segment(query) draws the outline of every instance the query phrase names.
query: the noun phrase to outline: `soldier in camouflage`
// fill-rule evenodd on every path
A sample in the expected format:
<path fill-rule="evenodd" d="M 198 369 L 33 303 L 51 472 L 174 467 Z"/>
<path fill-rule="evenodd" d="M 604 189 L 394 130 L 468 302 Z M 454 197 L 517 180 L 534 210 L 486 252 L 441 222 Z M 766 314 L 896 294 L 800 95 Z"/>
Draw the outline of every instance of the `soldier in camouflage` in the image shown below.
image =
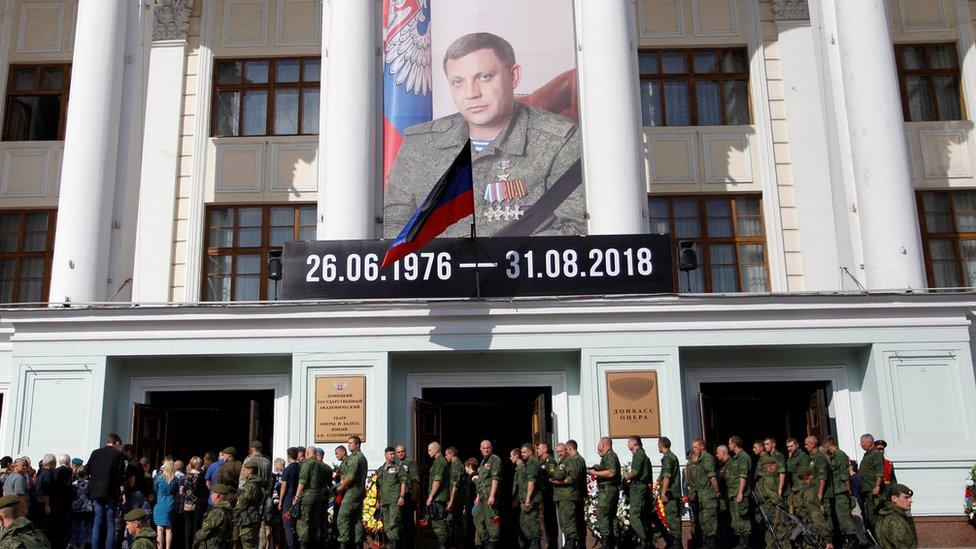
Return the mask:
<path fill-rule="evenodd" d="M 552 485 L 549 480 L 558 464 L 552 454 L 549 444 L 545 442 L 538 442 L 535 447 L 535 452 L 540 464 L 540 474 L 537 489 L 541 491 L 542 501 L 540 505 L 539 520 L 542 533 L 541 547 L 548 549 L 556 547 L 558 541 L 557 522 L 553 497 Z"/>
<path fill-rule="evenodd" d="M 232 509 L 227 501 L 230 490 L 226 485 L 218 484 L 211 489 L 212 501 L 213 505 L 207 513 L 200 528 L 195 535 L 192 549 L 231 549 L 231 537 L 233 528 Z"/>
<path fill-rule="evenodd" d="M 376 471 L 377 477 L 376 483 L 377 489 L 376 508 L 382 512 L 383 530 L 386 537 L 386 548 L 392 549 L 398 546 L 402 531 L 401 508 L 405 505 L 408 481 L 406 470 L 394 461 L 396 450 L 392 447 L 387 447 L 385 451 L 385 463 Z"/>
<path fill-rule="evenodd" d="M 429 471 L 428 480 L 428 497 L 426 501 L 427 512 L 431 519 L 431 527 L 437 537 L 440 549 L 446 549 L 449 542 L 448 537 L 448 528 L 445 508 L 450 495 L 450 476 L 449 465 L 441 452 L 440 443 L 435 441 L 428 444 L 428 454 L 433 461 Z"/>
<path fill-rule="evenodd" d="M 857 547 L 861 544 L 857 537 L 857 533 L 852 514 L 852 499 L 849 468 L 849 459 L 846 453 L 838 447 L 836 439 L 832 437 L 827 437 L 824 442 L 824 449 L 828 457 L 833 496 L 828 502 L 828 512 L 832 512 L 837 529 L 844 538 L 845 547 Z"/>
<path fill-rule="evenodd" d="M 677 457 L 671 450 L 671 440 L 667 437 L 659 437 L 658 442 L 658 449 L 662 455 L 660 472 L 657 480 L 659 487 L 659 496 L 663 503 L 668 530 L 665 536 L 668 548 L 681 546 L 682 535 L 680 514 L 681 504 L 681 483 L 679 462 Z"/>
<path fill-rule="evenodd" d="M 24 500 L 16 495 L 8 495 L 0 498 L 0 523 L 3 527 L 0 531 L 0 549 L 51 549 L 47 538 L 42 531 L 21 514 L 27 509 Z"/>
<path fill-rule="evenodd" d="M 718 528 L 718 501 L 721 495 L 717 477 L 714 457 L 705 450 L 704 440 L 696 437 L 692 442 L 692 447 L 685 470 L 685 478 L 688 489 L 688 497 L 693 513 L 693 538 L 699 540 L 702 547 L 711 547 L 715 544 Z"/>
<path fill-rule="evenodd" d="M 777 460 L 769 455 L 765 455 L 760 458 L 759 466 L 763 469 L 755 488 L 755 496 L 760 509 L 765 513 L 759 512 L 760 521 L 765 523 L 760 525 L 763 529 L 766 549 L 788 549 L 790 545 L 789 538 L 790 532 L 781 515 L 781 511 L 778 507 L 781 503 L 782 499 L 778 491 L 779 478 L 777 474 L 778 464 Z"/>
<path fill-rule="evenodd" d="M 397 463 L 403 467 L 406 471 L 408 476 L 408 489 L 405 506 L 401 509 L 402 515 L 404 545 L 408 546 L 412 545 L 415 537 L 415 531 L 417 506 L 419 498 L 420 482 L 419 469 L 414 459 L 407 457 L 407 453 L 405 445 L 399 444 L 395 446 L 395 452 Z"/>
<path fill-rule="evenodd" d="M 736 548 L 745 549 L 749 548 L 749 540 L 751 533 L 751 525 L 749 517 L 749 496 L 750 488 L 749 483 L 752 464 L 747 452 L 742 446 L 741 436 L 731 436 L 728 442 L 729 449 L 732 454 L 724 468 L 727 490 L 726 497 L 728 504 L 731 527 L 738 540 Z"/>
<path fill-rule="evenodd" d="M 895 484 L 888 489 L 888 500 L 878 513 L 878 521 L 876 525 L 877 540 L 883 549 L 915 549 L 917 545 L 917 540 L 914 533 L 915 529 L 907 512 L 911 510 L 913 491 L 903 484 Z"/>
<path fill-rule="evenodd" d="M 365 484 L 368 473 L 368 462 L 360 450 L 361 440 L 359 436 L 353 436 L 346 442 L 350 453 L 345 461 L 342 475 L 337 492 L 337 497 L 342 497 L 338 515 L 338 540 L 341 548 L 361 547 L 365 539 L 365 531 L 362 521 L 362 510 L 365 493 Z"/>
<path fill-rule="evenodd" d="M 452 538 L 452 542 L 457 543 L 460 535 L 462 535 L 463 513 L 464 503 L 468 501 L 467 480 L 463 465 L 458 457 L 458 450 L 452 446 L 445 449 L 445 458 L 449 464 L 449 495 L 446 507 L 448 515 L 448 523 L 449 537 Z"/>
<path fill-rule="evenodd" d="M 795 438 L 791 437 L 786 439 L 787 456 L 785 465 L 786 469 L 787 483 L 784 488 L 784 492 L 789 493 L 795 486 L 793 479 L 794 479 L 797 469 L 802 466 L 809 466 L 810 462 L 809 456 L 800 446 L 799 441 Z"/>
<path fill-rule="evenodd" d="M 302 463 L 299 471 L 298 484 L 293 500 L 292 509 L 298 508 L 298 519 L 295 527 L 301 548 L 313 547 L 318 543 L 320 530 L 320 523 L 323 513 L 323 494 L 327 480 L 324 465 L 317 459 L 314 445 L 306 448 L 306 458 Z"/>
<path fill-rule="evenodd" d="M 516 102 L 514 91 L 519 82 L 522 68 L 516 63 L 514 49 L 505 39 L 489 33 L 475 33 L 460 37 L 446 50 L 443 65 L 458 113 L 407 128 L 385 192 L 384 233 L 386 238 L 395 238 L 467 141 L 472 141 L 476 233 L 483 236 L 574 235 L 585 234 L 584 202 L 580 164 L 581 150 L 580 134 L 575 123 L 563 117 Z M 456 237 L 470 236 L 468 223 L 457 223 L 443 235 Z"/>
<path fill-rule="evenodd" d="M 573 439 L 566 440 L 566 452 L 568 457 L 576 461 L 579 472 L 576 505 L 577 531 L 580 535 L 580 543 L 585 545 L 587 528 L 586 527 L 584 511 L 584 498 L 588 492 L 588 477 L 586 473 L 587 466 L 585 460 L 578 450 L 578 445 L 577 441 Z"/>
<path fill-rule="evenodd" d="M 830 500 L 833 496 L 833 486 L 830 475 L 830 469 L 829 460 L 825 453 L 820 447 L 820 443 L 817 437 L 813 436 L 808 436 L 805 440 L 805 446 L 810 458 L 810 464 L 813 471 L 814 484 L 817 488 L 818 499 L 823 502 L 827 511 L 826 518 L 832 537 L 834 529 L 834 526 L 829 507 Z"/>
<path fill-rule="evenodd" d="M 501 479 L 501 459 L 493 453 L 493 445 L 489 440 L 483 440 L 480 445 L 480 450 L 483 457 L 477 470 L 476 495 L 473 513 L 478 537 L 482 542 L 484 549 L 495 549 L 500 540 L 500 518 L 497 512 L 497 503 L 498 490 Z"/>
<path fill-rule="evenodd" d="M 602 459 L 599 466 L 587 469 L 587 473 L 595 477 L 598 486 L 597 505 L 597 530 L 601 539 L 601 549 L 612 549 L 616 547 L 616 533 L 617 509 L 619 502 L 619 488 L 621 477 L 621 468 L 619 460 L 612 448 L 612 438 L 603 436 L 598 443 L 597 450 Z"/>
<path fill-rule="evenodd" d="M 556 468 L 550 476 L 550 482 L 553 486 L 553 497 L 556 507 L 559 526 L 565 538 L 565 548 L 570 549 L 576 549 L 577 545 L 581 540 L 585 542 L 585 532 L 582 538 L 578 529 L 578 518 L 576 512 L 576 502 L 580 499 L 579 488 L 579 479 L 585 472 L 581 463 L 567 453 L 567 444 L 557 444 L 556 449 L 556 455 L 559 460 Z"/>
<path fill-rule="evenodd" d="M 525 546 L 531 549 L 539 549 L 541 545 L 541 531 L 539 517 L 542 500 L 542 493 L 540 482 L 541 464 L 533 449 L 532 444 L 526 443 L 520 449 L 521 458 L 524 464 L 517 471 L 515 481 L 516 488 L 515 499 L 519 506 L 519 530 L 521 539 L 525 542 Z"/>
<path fill-rule="evenodd" d="M 813 483 L 813 469 L 805 464 L 797 468 L 794 474 L 791 492 L 788 499 L 788 510 L 807 526 L 822 543 L 829 543 L 830 537 L 830 529 L 825 517 L 824 505 L 817 496 L 817 488 Z M 795 549 L 821 549 L 823 546 L 810 539 L 803 537 L 796 540 L 794 545 Z"/>
<path fill-rule="evenodd" d="M 879 509 L 887 503 L 883 493 L 884 469 L 884 459 L 882 451 L 876 448 L 874 437 L 870 434 L 863 434 L 860 438 L 860 444 L 865 453 L 859 465 L 858 472 L 860 479 L 860 490 L 862 491 L 865 511 L 865 526 L 870 529 L 875 527 Z"/>
<path fill-rule="evenodd" d="M 777 463 L 776 475 L 778 480 L 777 485 L 777 493 L 784 498 L 787 494 L 786 481 L 787 474 L 786 467 L 786 458 L 777 448 L 777 444 L 776 439 L 770 436 L 763 439 L 763 446 L 766 454 L 776 459 Z"/>
<path fill-rule="evenodd" d="M 129 549 L 157 549 L 157 533 L 149 524 L 150 515 L 144 509 L 135 509 L 124 514 L 125 529 L 130 537 L 131 541 L 128 545 Z"/>
<path fill-rule="evenodd" d="M 253 465 L 242 469 L 241 477 L 245 480 L 238 493 L 233 514 L 235 524 L 238 528 L 240 542 L 243 549 L 257 549 L 259 536 L 262 530 L 262 517 L 265 498 L 266 481 L 260 477 L 257 471 L 257 467 Z"/>
<path fill-rule="evenodd" d="M 631 465 L 626 477 L 630 522 L 641 548 L 650 548 L 653 542 L 650 527 L 650 516 L 654 511 L 653 497 L 648 486 L 653 483 L 652 463 L 647 456 L 639 436 L 629 436 L 627 444 L 629 449 L 632 453 Z"/>

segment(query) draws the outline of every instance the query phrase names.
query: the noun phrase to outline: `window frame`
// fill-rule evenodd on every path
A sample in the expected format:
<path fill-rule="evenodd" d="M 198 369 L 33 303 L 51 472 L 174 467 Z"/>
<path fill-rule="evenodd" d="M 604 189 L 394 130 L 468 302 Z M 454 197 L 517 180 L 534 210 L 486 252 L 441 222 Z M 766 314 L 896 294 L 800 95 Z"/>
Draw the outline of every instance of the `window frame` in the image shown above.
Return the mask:
<path fill-rule="evenodd" d="M 293 235 L 297 241 L 302 227 L 300 223 L 300 210 L 304 207 L 316 207 L 316 202 L 271 202 L 267 203 L 247 203 L 207 204 L 205 208 L 203 259 L 203 267 L 201 271 L 201 301 L 211 303 L 225 302 L 220 300 L 210 301 L 207 296 L 209 272 L 208 258 L 228 255 L 234 258 L 229 274 L 231 282 L 231 298 L 228 302 L 236 302 L 237 255 L 260 255 L 259 294 L 259 301 L 271 300 L 268 293 L 269 287 L 267 273 L 267 265 L 270 253 L 281 249 L 281 246 L 270 246 L 271 220 L 271 210 L 275 208 L 292 207 L 294 216 Z M 261 209 L 261 245 L 256 247 L 237 247 L 240 209 Z M 214 247 L 210 245 L 211 222 L 211 211 L 234 209 L 231 247 Z"/>
<path fill-rule="evenodd" d="M 756 292 L 745 291 L 742 273 L 742 264 L 739 257 L 739 245 L 754 245 L 758 244 L 763 246 L 763 261 L 767 284 L 766 293 L 770 292 L 769 246 L 766 235 L 767 226 L 763 213 L 763 198 L 761 194 L 753 193 L 735 193 L 737 194 L 655 195 L 648 194 L 648 200 L 668 200 L 668 224 L 672 247 L 673 277 L 677 293 L 681 293 L 679 262 L 680 247 L 677 243 L 686 241 L 695 243 L 699 251 L 698 268 L 703 271 L 702 280 L 704 293 L 716 293 L 713 289 L 709 245 L 731 245 L 735 260 L 735 269 L 739 293 L 751 294 Z M 730 200 L 732 237 L 712 237 L 708 235 L 708 219 L 706 207 L 707 200 L 718 198 Z M 699 237 L 677 237 L 673 200 L 695 200 L 698 204 L 698 215 Z M 736 200 L 740 198 L 753 198 L 757 200 L 761 230 L 759 236 L 738 236 L 738 220 Z M 649 216 L 649 220 L 662 218 Z"/>
<path fill-rule="evenodd" d="M 963 189 L 924 189 L 916 190 L 916 205 L 923 250 L 928 288 L 933 289 L 941 289 L 936 284 L 934 267 L 929 245 L 929 240 L 948 240 L 952 242 L 955 253 L 956 279 L 958 284 L 967 284 L 967 278 L 963 265 L 964 265 L 961 242 L 965 240 L 976 241 L 976 232 L 959 232 L 956 218 L 955 201 L 952 195 L 957 192 L 976 192 L 976 189 Z M 947 233 L 933 232 L 928 231 L 924 199 L 924 194 L 940 194 L 947 197 L 948 207 L 948 216 L 952 226 L 952 232 Z"/>
<path fill-rule="evenodd" d="M 17 300 L 20 288 L 22 266 L 22 260 L 29 259 L 44 259 L 44 272 L 42 276 L 41 303 L 49 302 L 50 285 L 53 267 L 53 255 L 57 221 L 57 208 L 34 207 L 30 208 L 22 208 L 0 209 L 0 215 L 19 214 L 17 252 L 0 252 L 0 260 L 16 260 L 12 281 L 13 285 L 11 292 L 12 299 Z M 33 213 L 48 213 L 48 224 L 45 241 L 45 250 L 28 252 L 22 251 L 26 234 L 26 216 Z M 25 303 L 23 302 L 13 301 L 9 304 Z"/>
<path fill-rule="evenodd" d="M 72 62 L 52 62 L 50 63 L 13 63 L 8 66 L 7 86 L 4 97 L 3 126 L 0 135 L 0 141 L 7 142 L 24 142 L 20 140 L 9 139 L 8 134 L 10 130 L 10 108 L 14 97 L 48 95 L 61 96 L 61 105 L 56 138 L 52 140 L 27 140 L 40 142 L 63 141 L 65 137 L 68 102 L 70 93 Z M 39 88 L 39 73 L 46 68 L 59 68 L 64 72 L 60 90 L 45 90 Z M 14 90 L 15 80 L 13 76 L 17 69 L 34 68 L 34 88 L 28 91 L 22 90 Z"/>
<path fill-rule="evenodd" d="M 960 121 L 968 120 L 966 110 L 960 61 L 960 55 L 956 43 L 933 42 L 931 43 L 902 43 L 894 44 L 896 67 L 904 121 L 910 123 Z M 906 81 L 908 76 L 918 76 L 927 78 L 930 97 L 930 107 L 936 116 L 935 120 L 917 121 L 911 120 Z M 954 76 L 957 80 L 960 120 L 943 120 L 940 113 L 935 77 Z M 951 47 L 955 57 L 955 67 L 950 69 L 933 69 L 931 59 L 931 49 L 935 46 Z M 905 69 L 903 51 L 910 48 L 923 48 L 926 67 L 922 69 Z"/>
<path fill-rule="evenodd" d="M 704 127 L 742 125 L 728 123 L 729 117 L 725 107 L 725 81 L 745 81 L 747 89 L 746 100 L 749 113 L 749 126 L 755 121 L 751 98 L 750 61 L 748 49 L 744 46 L 730 47 L 666 48 L 638 48 L 638 55 L 652 53 L 657 54 L 658 64 L 658 74 L 642 73 L 638 67 L 638 76 L 641 86 L 645 82 L 660 82 L 661 97 L 660 99 L 662 122 L 661 126 L 643 126 L 647 127 L 699 127 L 697 92 L 697 81 L 718 82 L 719 106 L 722 124 L 708 125 Z M 689 108 L 690 124 L 683 126 L 669 124 L 667 120 L 667 93 L 664 85 L 664 81 L 679 81 L 688 83 L 689 93 Z M 731 73 L 721 72 L 722 53 L 727 51 L 743 52 L 745 56 L 747 70 L 743 73 Z M 684 53 L 686 72 L 678 74 L 664 74 L 662 58 L 664 53 Z M 715 53 L 717 60 L 717 71 L 713 73 L 694 73 L 693 56 L 697 53 Z"/>
<path fill-rule="evenodd" d="M 212 72 L 212 88 L 210 129 L 209 133 L 211 138 L 285 137 L 317 136 L 321 131 L 314 133 L 302 133 L 304 106 L 303 90 L 315 88 L 320 90 L 319 98 L 321 110 L 321 56 L 259 57 L 238 57 L 218 58 L 214 60 Z M 274 134 L 275 91 L 280 89 L 297 90 L 299 95 L 297 115 L 298 131 L 293 134 Z M 244 70 L 242 70 L 240 83 L 232 84 L 218 84 L 220 63 L 243 63 L 249 62 L 268 62 L 268 81 L 264 83 L 248 83 L 244 81 Z M 245 101 L 243 96 L 249 91 L 266 91 L 265 133 L 248 135 L 243 134 Z M 237 135 L 218 135 L 216 131 L 218 127 L 217 108 L 219 93 L 240 92 L 241 95 L 238 108 Z M 295 82 L 275 82 L 276 66 L 279 61 L 299 61 L 299 80 Z M 320 73 L 318 81 L 305 81 L 305 63 L 309 60 L 320 60 Z"/>

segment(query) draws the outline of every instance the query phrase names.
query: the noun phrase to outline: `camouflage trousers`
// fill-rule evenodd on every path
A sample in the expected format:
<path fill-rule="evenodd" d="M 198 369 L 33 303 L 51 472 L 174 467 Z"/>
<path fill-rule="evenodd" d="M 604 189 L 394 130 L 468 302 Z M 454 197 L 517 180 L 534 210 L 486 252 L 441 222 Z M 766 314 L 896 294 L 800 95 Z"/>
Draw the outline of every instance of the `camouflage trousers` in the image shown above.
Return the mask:
<path fill-rule="evenodd" d="M 668 524 L 668 529 L 672 537 L 680 542 L 682 534 L 680 512 L 680 499 L 676 497 L 669 497 L 664 504 L 665 518 Z"/>
<path fill-rule="evenodd" d="M 436 502 L 437 510 L 431 520 L 431 527 L 437 538 L 441 542 L 446 545 L 449 541 L 448 539 L 449 533 L 445 510 L 446 502 Z"/>
<path fill-rule="evenodd" d="M 539 522 L 540 503 L 532 502 L 527 508 L 520 501 L 519 506 L 519 535 L 521 539 L 528 542 L 541 539 L 541 530 Z"/>
<path fill-rule="evenodd" d="M 262 529 L 260 523 L 259 525 L 249 526 L 239 526 L 239 539 L 242 549 L 259 549 L 259 535 Z"/>
<path fill-rule="evenodd" d="M 866 528 L 872 529 L 876 526 L 879 512 L 884 503 L 884 499 L 881 494 L 875 495 L 869 491 L 863 492 L 865 516 L 864 516 Z"/>
<path fill-rule="evenodd" d="M 790 537 L 791 531 L 789 527 L 780 519 L 780 511 L 777 509 L 772 509 L 770 517 L 772 525 L 772 532 L 766 524 L 760 524 L 764 532 L 765 549 L 777 549 L 777 547 L 785 549 L 791 547 Z"/>
<path fill-rule="evenodd" d="M 381 506 L 383 529 L 385 535 L 388 541 L 395 542 L 400 539 L 402 532 L 402 516 L 400 507 L 394 503 L 392 504 L 385 504 Z"/>
<path fill-rule="evenodd" d="M 651 497 L 645 485 L 643 484 L 635 484 L 630 487 L 628 495 L 629 512 L 630 524 L 633 529 L 636 536 L 642 541 L 648 542 L 652 541 L 652 533 L 649 527 L 650 521 L 650 513 L 653 508 L 649 505 Z"/>
<path fill-rule="evenodd" d="M 354 501 L 345 498 L 340 505 L 338 516 L 338 539 L 340 543 L 357 543 L 361 545 L 365 540 L 365 531 L 362 522 L 362 514 L 363 504 L 362 500 Z"/>
<path fill-rule="evenodd" d="M 482 503 L 480 503 L 474 506 L 472 514 L 478 539 L 483 543 L 491 542 L 496 544 L 500 539 L 500 532 L 499 525 L 496 521 L 497 514 L 495 510 Z"/>
<path fill-rule="evenodd" d="M 850 494 L 846 493 L 837 494 L 829 500 L 828 508 L 833 514 L 832 520 L 835 530 L 838 530 L 843 536 L 855 535 L 857 532 L 851 512 L 852 511 Z"/>
<path fill-rule="evenodd" d="M 751 532 L 751 524 L 749 516 L 749 502 L 748 498 L 744 498 L 741 504 L 736 502 L 736 496 L 731 494 L 728 500 L 728 505 L 731 525 L 734 533 L 739 536 L 748 536 Z"/>
<path fill-rule="evenodd" d="M 717 535 L 718 527 L 718 501 L 713 497 L 698 498 L 692 506 L 694 515 L 693 519 L 692 528 L 693 536 L 701 538 L 709 538 Z"/>
<path fill-rule="evenodd" d="M 617 485 L 604 484 L 599 486 L 597 498 L 597 531 L 600 535 L 601 539 L 605 540 L 616 535 L 617 510 L 619 502 L 619 490 Z"/>
<path fill-rule="evenodd" d="M 300 515 L 295 525 L 296 534 L 300 542 L 313 545 L 319 540 L 320 526 L 320 522 L 322 518 L 321 499 L 317 493 L 307 491 L 302 494 L 300 501 Z"/>
<path fill-rule="evenodd" d="M 576 514 L 577 508 L 576 501 L 572 500 L 560 500 L 555 502 L 559 526 L 566 539 L 579 539 L 579 535 L 577 525 L 578 522 Z"/>

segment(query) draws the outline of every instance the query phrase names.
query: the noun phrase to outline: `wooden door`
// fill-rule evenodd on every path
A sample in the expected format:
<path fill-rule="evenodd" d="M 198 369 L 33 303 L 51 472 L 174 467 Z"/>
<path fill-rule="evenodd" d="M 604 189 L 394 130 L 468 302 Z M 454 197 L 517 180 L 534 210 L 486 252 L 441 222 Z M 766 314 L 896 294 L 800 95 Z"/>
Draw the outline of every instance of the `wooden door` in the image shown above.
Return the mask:
<path fill-rule="evenodd" d="M 532 432 L 532 442 L 534 447 L 542 442 L 549 444 L 551 449 L 551 434 L 548 428 L 548 421 L 549 419 L 545 394 L 540 394 L 534 402 L 533 407 L 531 424 Z"/>
<path fill-rule="evenodd" d="M 249 435 L 248 443 L 257 440 L 264 442 L 262 439 L 260 408 L 258 401 L 251 399 L 249 405 Z"/>
<path fill-rule="evenodd" d="M 826 391 L 822 388 L 818 388 L 809 395 L 807 413 L 806 412 L 807 435 L 815 436 L 822 442 L 829 434 L 829 417 L 826 398 Z"/>
<path fill-rule="evenodd" d="M 429 472 L 432 461 L 427 452 L 427 447 L 432 442 L 441 442 L 442 434 L 442 409 L 439 404 L 415 398 L 413 413 L 413 450 L 415 454 L 414 458 L 419 470 L 420 482 L 420 502 L 426 501 Z"/>
<path fill-rule="evenodd" d="M 714 453 L 714 446 L 718 445 L 716 439 L 715 408 L 713 400 L 710 396 L 700 392 L 699 397 L 701 420 L 701 429 L 702 437 L 705 443 L 706 448 L 710 448 Z"/>
<path fill-rule="evenodd" d="M 153 467 L 157 467 L 161 464 L 163 456 L 166 455 L 167 445 L 168 412 L 142 404 L 133 403 L 132 439 L 137 457 L 147 457 Z"/>

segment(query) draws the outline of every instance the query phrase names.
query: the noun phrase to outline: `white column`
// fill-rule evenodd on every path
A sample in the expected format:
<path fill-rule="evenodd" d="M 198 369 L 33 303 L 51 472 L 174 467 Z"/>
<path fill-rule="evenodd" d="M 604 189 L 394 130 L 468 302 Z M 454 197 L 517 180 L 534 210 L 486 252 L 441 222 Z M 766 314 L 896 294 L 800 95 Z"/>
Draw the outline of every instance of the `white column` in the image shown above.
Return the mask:
<path fill-rule="evenodd" d="M 165 302 L 169 300 L 169 293 L 175 218 L 174 214 L 180 139 L 180 133 L 188 26 L 192 3 L 174 4 L 173 0 L 164 0 L 154 6 L 155 16 L 152 47 L 150 51 L 140 180 L 133 280 L 132 302 Z"/>
<path fill-rule="evenodd" d="M 323 14 L 322 54 L 325 74 L 322 84 L 319 150 L 318 222 L 317 235 L 319 239 L 368 239 L 375 237 L 376 197 L 379 187 L 377 172 L 377 114 L 379 110 L 377 82 L 379 34 L 377 28 L 376 2 L 359 0 L 337 0 L 330 3 L 331 14 Z"/>
<path fill-rule="evenodd" d="M 590 234 L 635 234 L 648 232 L 646 188 L 643 169 L 642 127 L 633 17 L 635 10 L 633 0 L 580 0 L 578 24 L 580 97 L 580 105 L 586 197 Z"/>
<path fill-rule="evenodd" d="M 856 207 L 863 247 L 864 266 L 861 272 L 864 285 L 870 289 L 925 288 L 924 259 L 912 183 L 912 175 L 903 114 L 889 25 L 882 0 L 836 1 L 838 40 L 857 201 Z"/>
<path fill-rule="evenodd" d="M 128 3 L 124 0 L 81 0 L 78 6 L 75 45 L 67 120 L 50 296 L 50 301 L 93 302 L 106 300 L 109 243 L 113 215 L 112 211 L 120 117 L 124 43 Z"/>

